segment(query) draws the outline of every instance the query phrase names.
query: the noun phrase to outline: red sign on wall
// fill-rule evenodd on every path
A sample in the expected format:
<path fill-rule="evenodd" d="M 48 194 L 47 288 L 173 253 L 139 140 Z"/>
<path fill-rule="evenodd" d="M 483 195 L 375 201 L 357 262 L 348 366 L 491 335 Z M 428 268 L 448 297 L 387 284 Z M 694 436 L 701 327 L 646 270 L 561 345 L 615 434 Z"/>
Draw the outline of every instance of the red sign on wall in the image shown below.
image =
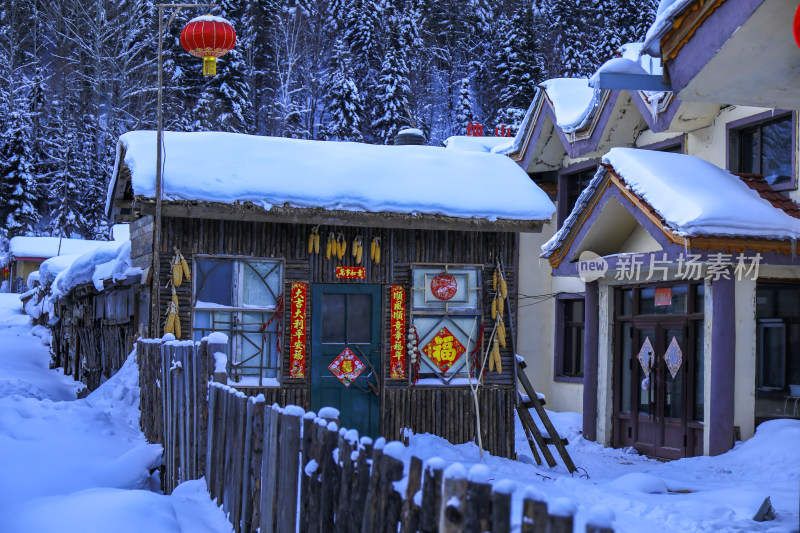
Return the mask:
<path fill-rule="evenodd" d="M 337 266 L 335 273 L 336 277 L 340 279 L 366 279 L 366 267 L 357 267 Z"/>
<path fill-rule="evenodd" d="M 306 366 L 306 319 L 307 297 L 307 285 L 304 283 L 292 283 L 291 288 L 290 339 L 290 378 L 304 378 Z"/>
<path fill-rule="evenodd" d="M 390 360 L 390 379 L 404 379 L 406 375 L 405 339 L 406 331 L 406 318 L 405 311 L 406 295 L 402 286 L 392 285 L 390 291 Z"/>
<path fill-rule="evenodd" d="M 672 306 L 672 288 L 659 288 L 655 289 L 655 293 L 654 297 L 655 301 L 655 306 Z"/>

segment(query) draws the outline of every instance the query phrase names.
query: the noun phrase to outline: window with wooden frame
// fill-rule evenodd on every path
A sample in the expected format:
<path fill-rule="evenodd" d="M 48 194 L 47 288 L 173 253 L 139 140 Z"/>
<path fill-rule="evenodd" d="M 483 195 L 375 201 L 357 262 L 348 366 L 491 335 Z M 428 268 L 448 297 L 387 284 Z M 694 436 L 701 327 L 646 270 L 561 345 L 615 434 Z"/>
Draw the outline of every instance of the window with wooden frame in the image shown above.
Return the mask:
<path fill-rule="evenodd" d="M 776 117 L 770 111 L 768 114 L 750 118 L 751 122 L 739 121 L 729 126 L 729 151 L 730 167 L 733 171 L 746 174 L 757 174 L 763 176 L 773 189 L 778 190 L 792 189 L 796 187 L 794 167 L 795 163 L 794 120 L 792 113 L 786 113 Z"/>
<path fill-rule="evenodd" d="M 566 168 L 559 172 L 558 197 L 558 203 L 557 207 L 558 217 L 558 227 L 560 228 L 573 210 L 581 194 L 586 188 L 596 173 L 598 164 L 597 160 L 593 160 L 587 162 L 574 165 Z"/>
<path fill-rule="evenodd" d="M 556 338 L 555 381 L 582 381 L 584 370 L 583 366 L 584 346 L 584 298 L 569 297 L 574 295 L 565 296 L 556 299 Z"/>
<path fill-rule="evenodd" d="M 757 342 L 755 387 L 756 391 L 756 424 L 771 418 L 790 417 L 798 417 L 798 413 L 791 408 L 787 409 L 786 395 L 791 395 L 790 385 L 800 385 L 800 284 L 791 282 L 758 282 L 756 290 L 756 327 Z"/>
<path fill-rule="evenodd" d="M 230 257 L 210 257 L 196 256 L 194 260 L 193 333 L 195 341 L 213 332 L 224 332 L 229 338 L 229 348 L 228 374 L 231 380 L 242 386 L 278 386 L 280 364 L 281 318 L 279 310 L 282 301 L 283 273 L 283 262 L 278 260 Z"/>
<path fill-rule="evenodd" d="M 440 265 L 418 264 L 412 266 L 412 321 L 419 337 L 419 378 L 433 378 L 447 384 L 457 377 L 467 377 L 470 370 L 470 355 L 476 348 L 480 335 L 482 323 L 481 298 L 481 267 L 476 265 Z"/>

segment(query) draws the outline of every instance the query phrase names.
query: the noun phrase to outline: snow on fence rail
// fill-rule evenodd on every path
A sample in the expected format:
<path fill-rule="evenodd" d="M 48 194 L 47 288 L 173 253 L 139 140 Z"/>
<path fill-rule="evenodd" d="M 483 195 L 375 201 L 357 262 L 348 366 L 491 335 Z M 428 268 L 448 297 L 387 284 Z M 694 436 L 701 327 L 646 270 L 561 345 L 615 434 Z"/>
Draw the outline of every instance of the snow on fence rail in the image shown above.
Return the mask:
<path fill-rule="evenodd" d="M 142 428 L 149 441 L 164 445 L 163 488 L 169 494 L 180 482 L 205 476 L 210 495 L 225 511 L 237 532 L 387 532 L 509 532 L 515 523 L 523 533 L 564 533 L 573 531 L 574 504 L 549 506 L 539 494 L 527 493 L 523 499 L 520 520 L 512 520 L 512 483 L 488 483 L 489 469 L 481 464 L 468 471 L 461 465 L 431 458 L 425 467 L 419 458 L 411 456 L 407 471 L 401 457 L 406 456 L 403 443 L 359 437 L 356 431 L 338 427 L 338 411 L 326 407 L 318 415 L 296 406 L 266 406 L 264 396 L 249 397 L 225 384 L 208 381 L 213 371 L 214 354 L 225 351 L 227 344 L 214 336 L 199 343 L 158 340 L 139 340 L 136 354 L 140 369 Z M 614 531 L 608 527 L 587 524 L 586 533 L 606 533 Z M 405 493 L 397 492 L 394 483 L 406 479 Z"/>

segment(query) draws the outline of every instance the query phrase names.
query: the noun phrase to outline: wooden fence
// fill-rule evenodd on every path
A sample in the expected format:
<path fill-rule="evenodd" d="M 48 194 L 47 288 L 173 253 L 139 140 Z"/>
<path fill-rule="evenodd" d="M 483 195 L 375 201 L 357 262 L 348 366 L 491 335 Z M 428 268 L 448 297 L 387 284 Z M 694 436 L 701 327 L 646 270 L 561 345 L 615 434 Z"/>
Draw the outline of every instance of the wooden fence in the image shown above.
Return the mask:
<path fill-rule="evenodd" d="M 209 382 L 214 352 L 224 351 L 225 344 L 181 342 L 139 341 L 137 354 L 140 367 L 142 426 L 149 441 L 163 443 L 165 451 L 162 486 L 169 493 L 181 482 L 205 476 L 209 493 L 223 509 L 237 532 L 283 533 L 296 531 L 314 533 L 401 532 L 509 532 L 513 523 L 518 523 L 522 533 L 572 533 L 575 521 L 571 511 L 548 512 L 548 504 L 533 496 L 525 496 L 517 520 L 513 520 L 511 485 L 501 482 L 494 487 L 479 475 L 467 475 L 465 468 L 432 459 L 424 469 L 421 459 L 411 456 L 407 472 L 401 458 L 407 455 L 404 444 L 359 437 L 356 431 L 338 427 L 337 413 L 331 409 L 322 410 L 325 419 L 296 406 L 266 406 L 263 396 L 250 397 L 221 383 Z M 609 533 L 609 528 L 587 525 L 586 532 Z M 393 485 L 407 476 L 406 490 L 401 494 Z"/>

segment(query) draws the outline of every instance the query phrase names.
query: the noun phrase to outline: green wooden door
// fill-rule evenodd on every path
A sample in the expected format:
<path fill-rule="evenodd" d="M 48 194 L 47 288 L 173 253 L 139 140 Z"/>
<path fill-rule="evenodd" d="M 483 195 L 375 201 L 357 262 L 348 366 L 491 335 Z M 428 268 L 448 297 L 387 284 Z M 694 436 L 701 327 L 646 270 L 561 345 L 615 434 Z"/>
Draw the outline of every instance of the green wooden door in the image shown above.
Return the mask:
<path fill-rule="evenodd" d="M 349 429 L 355 429 L 362 435 L 375 437 L 379 435 L 380 421 L 380 376 L 375 374 L 382 369 L 380 343 L 381 292 L 379 285 L 352 284 L 313 284 L 312 289 L 312 342 L 311 365 L 311 409 L 317 411 L 322 407 L 329 406 L 337 408 L 340 412 L 341 425 Z M 332 363 L 338 370 L 363 367 L 361 373 L 347 386 L 330 368 Z M 337 358 L 346 357 L 348 348 L 356 360 L 343 366 L 337 363 Z"/>

